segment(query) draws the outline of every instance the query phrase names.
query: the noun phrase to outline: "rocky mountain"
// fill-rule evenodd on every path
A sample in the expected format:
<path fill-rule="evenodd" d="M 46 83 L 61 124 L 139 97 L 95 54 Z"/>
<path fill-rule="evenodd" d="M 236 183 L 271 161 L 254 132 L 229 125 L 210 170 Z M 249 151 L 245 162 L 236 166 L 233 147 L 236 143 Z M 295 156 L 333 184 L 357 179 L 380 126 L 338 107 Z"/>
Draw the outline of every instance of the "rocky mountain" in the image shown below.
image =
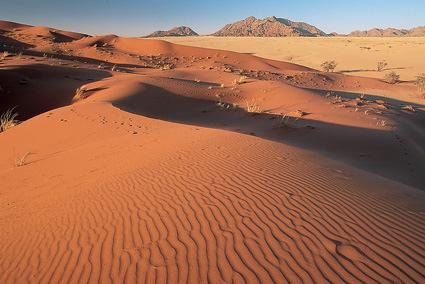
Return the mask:
<path fill-rule="evenodd" d="M 352 32 L 346 36 L 359 37 L 401 37 L 405 36 L 418 37 L 425 36 L 425 26 L 420 26 L 422 27 L 418 27 L 410 29 L 411 30 L 405 29 L 398 29 L 392 28 L 382 29 L 376 28 L 368 30 L 362 31 L 356 31 Z"/>
<path fill-rule="evenodd" d="M 269 17 L 265 19 L 258 19 L 252 16 L 245 19 L 225 26 L 220 30 L 213 34 L 215 36 L 245 36 L 268 37 L 290 37 L 307 36 L 311 37 L 320 36 L 325 36 L 328 34 L 313 26 L 303 22 L 294 22 L 286 19 L 273 17 Z"/>
<path fill-rule="evenodd" d="M 183 36 L 197 36 L 199 35 L 190 28 L 185 26 L 179 26 L 181 27 L 176 27 L 167 31 L 157 31 L 147 36 L 148 37 L 164 37 Z"/>

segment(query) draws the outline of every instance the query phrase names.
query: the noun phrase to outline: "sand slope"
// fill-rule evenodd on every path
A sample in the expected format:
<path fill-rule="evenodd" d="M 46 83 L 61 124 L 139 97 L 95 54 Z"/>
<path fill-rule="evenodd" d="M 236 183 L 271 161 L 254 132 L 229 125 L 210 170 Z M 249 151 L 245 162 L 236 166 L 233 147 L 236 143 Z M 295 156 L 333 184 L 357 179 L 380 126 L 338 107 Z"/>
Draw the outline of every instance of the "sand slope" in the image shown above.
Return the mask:
<path fill-rule="evenodd" d="M 370 78 L 322 73 L 306 67 L 232 52 L 180 46 L 157 40 L 129 39 L 110 35 L 82 38 L 60 43 L 37 37 L 24 43 L 30 45 L 21 56 L 9 56 L 0 64 L 0 103 L 6 109 L 16 105 L 23 123 L 0 134 L 0 283 L 347 283 L 421 283 L 425 281 L 425 194 L 424 101 L 420 99 L 411 83 L 392 85 Z M 415 113 L 402 108 L 411 104 Z M 17 40 L 12 31 L 5 36 Z M 256 113 L 247 112 L 249 107 L 255 107 Z"/>

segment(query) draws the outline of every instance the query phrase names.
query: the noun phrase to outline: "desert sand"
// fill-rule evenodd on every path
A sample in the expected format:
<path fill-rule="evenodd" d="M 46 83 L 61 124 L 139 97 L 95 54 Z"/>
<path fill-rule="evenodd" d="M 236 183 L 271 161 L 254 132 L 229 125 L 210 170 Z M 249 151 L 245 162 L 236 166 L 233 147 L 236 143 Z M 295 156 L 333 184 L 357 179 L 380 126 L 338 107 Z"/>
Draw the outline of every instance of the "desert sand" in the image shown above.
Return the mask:
<path fill-rule="evenodd" d="M 425 37 L 376 37 L 369 38 L 347 37 L 286 37 L 282 38 L 234 37 L 224 37 L 202 36 L 200 37 L 173 37 L 161 38 L 170 42 L 192 46 L 228 50 L 243 53 L 247 53 L 270 59 L 292 62 L 320 70 L 321 63 L 326 60 L 336 60 L 337 64 L 336 71 L 349 75 L 369 77 L 382 79 L 385 73 L 389 71 L 394 71 L 401 75 L 401 80 L 409 81 L 414 80 L 417 75 L 425 72 L 425 63 L 423 59 L 425 51 Z M 389 64 L 382 72 L 376 71 L 378 62 L 384 60 Z"/>
<path fill-rule="evenodd" d="M 247 39 L 227 39 L 230 43 L 204 42 L 199 38 L 189 44 L 206 45 L 210 48 L 183 46 L 160 40 L 117 37 L 113 35 L 93 37 L 41 27 L 33 27 L 0 21 L 2 49 L 11 52 L 0 63 L 0 113 L 15 106 L 23 122 L 0 134 L 0 283 L 312 283 L 425 283 L 425 130 L 425 101 L 411 81 L 391 85 L 377 78 L 375 72 L 323 73 L 314 65 L 331 55 L 340 64 L 337 69 L 368 68 L 380 56 L 355 58 L 328 49 L 331 44 L 322 39 L 316 49 L 298 57 L 283 46 L 279 51 L 269 38 L 254 50 L 225 51 L 212 48 L 242 49 Z M 385 57 L 392 67 L 410 67 L 398 71 L 407 80 L 422 67 L 420 60 L 400 63 L 397 51 Z M 409 59 L 422 45 L 401 46 Z M 266 59 L 245 53 L 252 53 L 281 60 Z M 293 55 L 291 62 L 279 61 Z"/>

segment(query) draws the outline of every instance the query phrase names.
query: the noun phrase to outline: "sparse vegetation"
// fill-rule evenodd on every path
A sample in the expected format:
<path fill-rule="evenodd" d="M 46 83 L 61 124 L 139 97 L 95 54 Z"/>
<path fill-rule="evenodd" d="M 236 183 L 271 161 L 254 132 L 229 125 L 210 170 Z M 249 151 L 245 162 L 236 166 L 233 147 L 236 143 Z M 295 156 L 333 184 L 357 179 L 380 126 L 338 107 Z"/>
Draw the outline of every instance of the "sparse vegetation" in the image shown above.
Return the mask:
<path fill-rule="evenodd" d="M 0 116 L 0 133 L 5 131 L 17 125 L 20 122 L 15 118 L 19 115 L 14 111 L 14 108 L 8 110 Z"/>
<path fill-rule="evenodd" d="M 159 68 L 162 70 L 170 70 L 174 68 L 175 67 L 171 64 L 165 64 Z"/>
<path fill-rule="evenodd" d="M 8 51 L 4 51 L 0 56 L 0 61 L 4 60 L 6 57 L 10 56 L 10 53 Z"/>
<path fill-rule="evenodd" d="M 234 85 L 238 85 L 242 84 L 247 83 L 247 76 L 241 76 L 237 79 L 236 79 L 233 81 Z"/>
<path fill-rule="evenodd" d="M 404 110 L 412 112 L 416 112 L 415 108 L 411 105 L 404 105 L 406 106 L 402 106 L 401 109 Z"/>
<path fill-rule="evenodd" d="M 390 84 L 395 84 L 399 82 L 400 77 L 396 72 L 392 71 L 388 73 L 387 73 L 384 78 L 385 82 L 389 83 Z"/>
<path fill-rule="evenodd" d="M 335 69 L 337 65 L 337 63 L 333 60 L 331 61 L 326 61 L 321 64 L 322 70 L 326 72 L 333 72 Z"/>
<path fill-rule="evenodd" d="M 296 110 L 298 111 L 294 111 L 287 113 L 281 113 L 281 119 L 279 125 L 280 126 L 289 127 L 287 128 L 291 128 L 294 126 L 291 126 L 291 122 L 295 122 L 303 116 L 304 116 L 308 113 L 306 113 L 300 110 Z"/>
<path fill-rule="evenodd" d="M 222 101 L 222 98 L 225 96 L 222 94 L 217 94 L 216 97 L 218 98 L 218 102 L 215 104 L 222 109 L 230 109 L 233 105 L 233 108 L 235 108 L 235 104 L 232 105 L 228 103 Z"/>
<path fill-rule="evenodd" d="M 419 90 L 422 94 L 422 95 L 425 99 L 425 73 L 421 73 L 423 74 L 420 74 L 416 77 L 415 84 Z"/>
<path fill-rule="evenodd" d="M 383 61 L 379 61 L 377 64 L 377 71 L 381 72 L 382 71 L 386 68 L 384 67 L 387 67 L 388 63 L 386 61 L 382 60 Z"/>
<path fill-rule="evenodd" d="M 25 165 L 26 165 L 26 159 L 31 153 L 32 152 L 29 152 L 25 153 L 22 157 L 15 160 L 15 166 L 17 167 L 21 167 Z"/>
<path fill-rule="evenodd" d="M 224 102 L 217 102 L 216 105 L 221 108 L 224 109 L 229 109 L 233 106 L 229 104 Z"/>
<path fill-rule="evenodd" d="M 256 100 L 250 100 L 252 101 L 247 101 L 246 104 L 246 111 L 250 113 L 261 113 L 261 109 Z"/>
<path fill-rule="evenodd" d="M 307 115 L 307 113 L 301 110 L 295 110 L 297 111 L 292 111 L 286 114 L 287 115 L 288 115 L 297 119 L 302 117 L 306 115 Z"/>
<path fill-rule="evenodd" d="M 85 94 L 87 91 L 87 89 L 83 86 L 77 89 L 75 94 L 74 99 L 84 99 L 88 96 Z"/>
<path fill-rule="evenodd" d="M 327 92 L 326 96 L 325 97 L 329 99 L 335 104 L 339 103 L 343 103 L 344 102 L 344 98 L 343 100 L 342 96 L 338 95 L 331 91 L 332 92 Z"/>
<path fill-rule="evenodd" d="M 280 122 L 278 126 L 281 126 L 290 127 L 290 119 L 291 119 L 288 115 L 281 113 L 281 118 Z"/>
<path fill-rule="evenodd" d="M 383 127 L 387 126 L 387 122 L 384 120 L 378 120 L 376 125 L 379 126 Z"/>

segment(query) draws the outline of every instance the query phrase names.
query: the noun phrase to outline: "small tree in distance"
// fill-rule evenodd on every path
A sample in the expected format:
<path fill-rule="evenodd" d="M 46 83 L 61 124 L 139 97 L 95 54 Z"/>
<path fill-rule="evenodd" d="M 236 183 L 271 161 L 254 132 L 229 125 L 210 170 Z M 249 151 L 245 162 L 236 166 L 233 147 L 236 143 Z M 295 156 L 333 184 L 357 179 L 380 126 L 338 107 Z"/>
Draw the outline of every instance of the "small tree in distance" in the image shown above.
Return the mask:
<path fill-rule="evenodd" d="M 377 64 L 377 71 L 383 71 L 388 64 L 388 63 L 383 60 L 384 61 L 379 61 Z"/>

